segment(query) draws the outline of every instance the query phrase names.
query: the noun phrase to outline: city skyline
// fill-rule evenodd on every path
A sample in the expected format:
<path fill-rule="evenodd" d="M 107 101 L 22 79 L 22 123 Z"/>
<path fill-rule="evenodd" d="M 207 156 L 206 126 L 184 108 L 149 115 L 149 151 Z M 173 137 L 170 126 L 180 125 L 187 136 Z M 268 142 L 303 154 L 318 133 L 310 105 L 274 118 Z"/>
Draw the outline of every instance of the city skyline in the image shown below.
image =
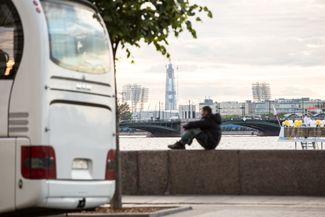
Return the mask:
<path fill-rule="evenodd" d="M 210 20 L 205 18 L 203 23 L 197 25 L 198 35 L 198 40 L 191 39 L 188 34 L 177 39 L 171 38 L 169 49 L 172 55 L 172 62 L 178 70 L 175 71 L 179 104 L 183 104 L 190 100 L 198 103 L 202 98 L 210 97 L 218 101 L 232 100 L 241 101 L 252 99 L 251 86 L 252 82 L 268 82 L 272 87 L 272 98 L 293 98 L 308 97 L 325 99 L 323 84 L 325 80 L 325 31 L 323 27 L 325 23 L 325 2 L 308 0 L 281 0 L 273 1 L 255 0 L 241 1 L 237 0 L 219 1 L 208 0 L 195 2 L 208 5 L 214 14 L 214 19 Z M 119 87 L 126 83 L 139 82 L 151 89 L 151 95 L 149 101 L 151 105 L 164 100 L 165 65 L 169 62 L 152 48 L 154 47 L 143 46 L 141 49 L 132 48 L 135 64 L 124 58 L 124 53 L 120 52 L 121 58 L 117 66 Z"/>

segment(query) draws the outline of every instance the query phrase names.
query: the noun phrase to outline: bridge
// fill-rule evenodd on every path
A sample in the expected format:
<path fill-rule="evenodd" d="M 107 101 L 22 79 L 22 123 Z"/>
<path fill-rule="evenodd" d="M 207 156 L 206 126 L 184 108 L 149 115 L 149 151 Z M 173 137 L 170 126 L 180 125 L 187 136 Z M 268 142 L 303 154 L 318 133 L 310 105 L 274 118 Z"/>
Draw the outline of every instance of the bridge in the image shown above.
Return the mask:
<path fill-rule="evenodd" d="M 124 121 L 120 123 L 120 128 L 126 128 L 137 129 L 149 132 L 156 137 L 180 137 L 182 130 L 182 126 L 187 122 L 183 122 L 180 120 L 156 120 L 152 121 Z M 244 120 L 242 119 L 233 119 L 229 120 L 223 120 L 222 126 L 231 124 L 251 128 L 257 130 L 264 136 L 278 136 L 280 131 L 280 127 L 277 120 L 271 120 L 249 119 Z"/>
<path fill-rule="evenodd" d="M 279 136 L 280 131 L 281 127 L 280 128 L 278 120 L 276 120 L 270 119 L 272 120 L 266 119 L 268 120 L 251 119 L 245 120 L 241 119 L 238 119 L 234 120 L 224 120 L 222 124 L 223 125 L 233 124 L 236 125 L 250 128 L 256 130 L 258 130 L 264 136 Z"/>

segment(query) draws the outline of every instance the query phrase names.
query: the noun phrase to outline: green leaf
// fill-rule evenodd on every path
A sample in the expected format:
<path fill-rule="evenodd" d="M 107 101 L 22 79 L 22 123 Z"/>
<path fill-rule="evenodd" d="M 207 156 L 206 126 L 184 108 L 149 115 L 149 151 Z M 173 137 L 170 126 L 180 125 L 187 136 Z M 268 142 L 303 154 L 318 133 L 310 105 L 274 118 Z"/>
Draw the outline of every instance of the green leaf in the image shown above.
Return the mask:
<path fill-rule="evenodd" d="M 171 34 L 177 37 L 186 30 L 191 34 L 193 38 L 197 38 L 197 34 L 191 22 L 192 19 L 195 22 L 201 22 L 202 20 L 200 15 L 204 14 L 211 19 L 214 16 L 208 7 L 190 3 L 190 0 L 91 0 L 99 9 L 107 27 L 113 45 L 121 46 L 126 52 L 127 57 L 131 59 L 131 52 L 127 47 L 131 46 L 140 47 L 140 41 L 142 41 L 149 45 L 153 44 L 157 51 L 166 57 L 170 59 L 170 54 L 164 45 L 169 45 L 168 41 L 170 34 Z M 114 57 L 116 60 L 116 52 Z"/>

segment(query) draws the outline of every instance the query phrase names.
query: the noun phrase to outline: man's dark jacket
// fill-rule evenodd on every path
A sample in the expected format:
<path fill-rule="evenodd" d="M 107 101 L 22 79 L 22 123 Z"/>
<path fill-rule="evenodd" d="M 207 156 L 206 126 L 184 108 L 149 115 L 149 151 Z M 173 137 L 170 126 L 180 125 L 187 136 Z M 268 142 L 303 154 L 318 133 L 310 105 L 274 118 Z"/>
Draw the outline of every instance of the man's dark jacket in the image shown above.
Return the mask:
<path fill-rule="evenodd" d="M 220 124 L 221 126 L 222 120 L 220 114 L 216 113 L 218 114 L 211 114 L 206 117 L 203 117 L 201 120 L 197 121 L 189 122 L 188 124 L 184 125 L 184 129 L 187 129 L 200 128 L 203 132 L 196 138 L 201 145 L 206 149 L 213 149 L 217 147 L 220 141 L 221 137 L 221 129 Z"/>

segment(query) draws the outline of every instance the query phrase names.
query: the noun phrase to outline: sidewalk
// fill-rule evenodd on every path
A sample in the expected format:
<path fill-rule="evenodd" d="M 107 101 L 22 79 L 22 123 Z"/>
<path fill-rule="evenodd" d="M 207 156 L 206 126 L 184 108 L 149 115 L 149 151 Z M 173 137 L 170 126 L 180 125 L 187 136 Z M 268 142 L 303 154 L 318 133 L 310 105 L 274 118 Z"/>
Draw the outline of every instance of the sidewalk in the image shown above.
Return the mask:
<path fill-rule="evenodd" d="M 169 205 L 172 206 L 191 206 L 193 209 L 189 211 L 182 212 L 174 215 L 170 215 L 170 217 L 190 217 L 194 216 L 201 217 L 325 217 L 325 197 L 308 197 L 286 196 L 124 196 L 123 201 L 126 206 L 136 205 L 141 206 Z"/>

